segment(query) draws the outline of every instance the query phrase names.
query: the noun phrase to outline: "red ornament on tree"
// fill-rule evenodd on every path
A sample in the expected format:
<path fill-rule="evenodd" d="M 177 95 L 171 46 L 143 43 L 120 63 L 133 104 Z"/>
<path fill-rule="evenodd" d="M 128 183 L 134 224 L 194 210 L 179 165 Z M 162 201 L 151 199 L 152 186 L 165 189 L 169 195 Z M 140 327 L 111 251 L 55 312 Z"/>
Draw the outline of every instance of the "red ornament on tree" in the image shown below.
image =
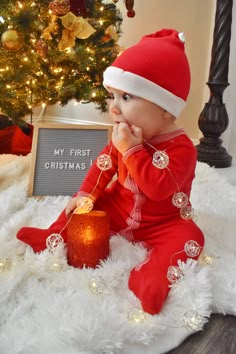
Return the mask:
<path fill-rule="evenodd" d="M 130 17 L 130 18 L 135 16 L 135 12 L 133 8 L 134 4 L 134 0 L 125 0 L 125 4 L 128 11 L 127 12 L 127 16 Z"/>
<path fill-rule="evenodd" d="M 70 5 L 69 0 L 54 0 L 49 3 L 49 9 L 51 10 L 54 15 L 58 16 L 62 16 L 66 15 L 69 11 L 70 9 Z"/>
<path fill-rule="evenodd" d="M 48 46 L 46 42 L 47 41 L 44 41 L 41 37 L 36 43 L 36 50 L 37 54 L 43 58 L 47 55 L 48 51 Z"/>
<path fill-rule="evenodd" d="M 86 0 L 69 0 L 70 4 L 70 11 L 76 15 L 76 16 L 80 16 L 87 17 L 88 13 L 88 10 L 86 4 Z"/>

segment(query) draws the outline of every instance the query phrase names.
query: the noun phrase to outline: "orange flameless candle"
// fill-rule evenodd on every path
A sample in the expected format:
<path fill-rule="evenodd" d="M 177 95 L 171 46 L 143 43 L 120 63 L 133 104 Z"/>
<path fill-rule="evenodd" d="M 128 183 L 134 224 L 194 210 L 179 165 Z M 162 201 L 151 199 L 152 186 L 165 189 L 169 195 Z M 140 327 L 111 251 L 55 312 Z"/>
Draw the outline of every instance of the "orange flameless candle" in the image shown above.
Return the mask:
<path fill-rule="evenodd" d="M 67 226 L 67 253 L 68 263 L 73 266 L 81 268 L 85 266 L 95 268 L 101 260 L 105 260 L 109 254 L 109 219 L 107 214 L 103 211 L 93 210 L 88 213 L 82 214 L 73 214 L 70 221 Z"/>

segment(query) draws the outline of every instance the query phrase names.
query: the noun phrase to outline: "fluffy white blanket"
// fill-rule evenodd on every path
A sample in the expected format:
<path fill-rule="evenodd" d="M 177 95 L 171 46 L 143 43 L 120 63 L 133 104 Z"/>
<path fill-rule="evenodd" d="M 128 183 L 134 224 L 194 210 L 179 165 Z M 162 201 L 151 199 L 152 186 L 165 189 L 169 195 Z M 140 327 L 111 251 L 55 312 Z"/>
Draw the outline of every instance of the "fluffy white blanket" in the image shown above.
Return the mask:
<path fill-rule="evenodd" d="M 110 241 L 111 254 L 108 260 L 95 269 L 75 269 L 67 264 L 66 249 L 58 248 L 54 254 L 45 251 L 38 255 L 15 238 L 16 232 L 20 227 L 28 225 L 45 228 L 53 221 L 68 201 L 69 197 L 48 197 L 40 201 L 27 197 L 29 170 L 31 156 L 22 157 L 10 155 L 0 155 L 0 162 L 0 353 L 23 354 L 76 354 L 80 353 L 95 354 L 110 353 L 119 354 L 164 353 L 180 344 L 191 333 L 201 330 L 211 313 L 236 314 L 236 281 L 235 277 L 236 263 L 236 220 L 235 216 L 236 204 L 236 188 L 206 164 L 198 163 L 192 191 L 192 202 L 198 222 L 206 237 L 206 247 L 201 262 L 190 261 L 179 265 L 184 273 L 184 278 L 173 286 L 161 314 L 151 316 L 142 312 L 139 302 L 127 288 L 127 280 L 130 269 L 145 257 L 145 250 L 131 244 L 116 234 Z"/>

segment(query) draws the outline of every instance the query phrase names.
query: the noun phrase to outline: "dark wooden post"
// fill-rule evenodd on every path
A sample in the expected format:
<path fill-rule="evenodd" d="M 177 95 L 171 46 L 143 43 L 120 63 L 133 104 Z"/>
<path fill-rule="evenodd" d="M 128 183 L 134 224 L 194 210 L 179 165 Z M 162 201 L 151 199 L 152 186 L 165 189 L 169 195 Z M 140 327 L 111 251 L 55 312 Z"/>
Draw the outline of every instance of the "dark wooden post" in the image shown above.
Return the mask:
<path fill-rule="evenodd" d="M 229 120 L 226 108 L 223 102 L 223 93 L 228 84 L 228 73 L 230 46 L 233 0 L 217 0 L 213 41 L 209 78 L 207 84 L 210 90 L 210 97 L 208 103 L 206 103 L 200 115 L 198 124 L 203 136 L 200 140 L 200 144 L 196 146 L 198 155 L 198 161 L 205 162 L 212 166 L 222 168 L 231 166 L 232 161 L 232 157 L 228 154 L 226 150 L 222 145 L 221 135 L 227 128 Z"/>

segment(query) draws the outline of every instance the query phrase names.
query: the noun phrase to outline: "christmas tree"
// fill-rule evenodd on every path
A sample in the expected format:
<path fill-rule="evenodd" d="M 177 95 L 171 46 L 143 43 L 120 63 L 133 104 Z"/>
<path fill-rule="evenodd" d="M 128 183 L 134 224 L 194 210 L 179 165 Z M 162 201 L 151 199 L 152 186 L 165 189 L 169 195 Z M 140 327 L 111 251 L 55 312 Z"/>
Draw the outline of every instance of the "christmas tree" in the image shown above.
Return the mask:
<path fill-rule="evenodd" d="M 115 58 L 119 52 L 118 41 L 122 19 L 120 13 L 115 4 L 116 1 L 88 0 L 1 0 L 0 33 L 1 40 L 0 51 L 0 111 L 12 119 L 14 123 L 20 125 L 26 116 L 32 113 L 32 109 L 38 105 L 47 104 L 52 105 L 58 103 L 65 106 L 71 98 L 83 103 L 93 102 L 104 111 L 106 110 L 106 92 L 102 85 L 102 75 L 104 70 Z"/>

